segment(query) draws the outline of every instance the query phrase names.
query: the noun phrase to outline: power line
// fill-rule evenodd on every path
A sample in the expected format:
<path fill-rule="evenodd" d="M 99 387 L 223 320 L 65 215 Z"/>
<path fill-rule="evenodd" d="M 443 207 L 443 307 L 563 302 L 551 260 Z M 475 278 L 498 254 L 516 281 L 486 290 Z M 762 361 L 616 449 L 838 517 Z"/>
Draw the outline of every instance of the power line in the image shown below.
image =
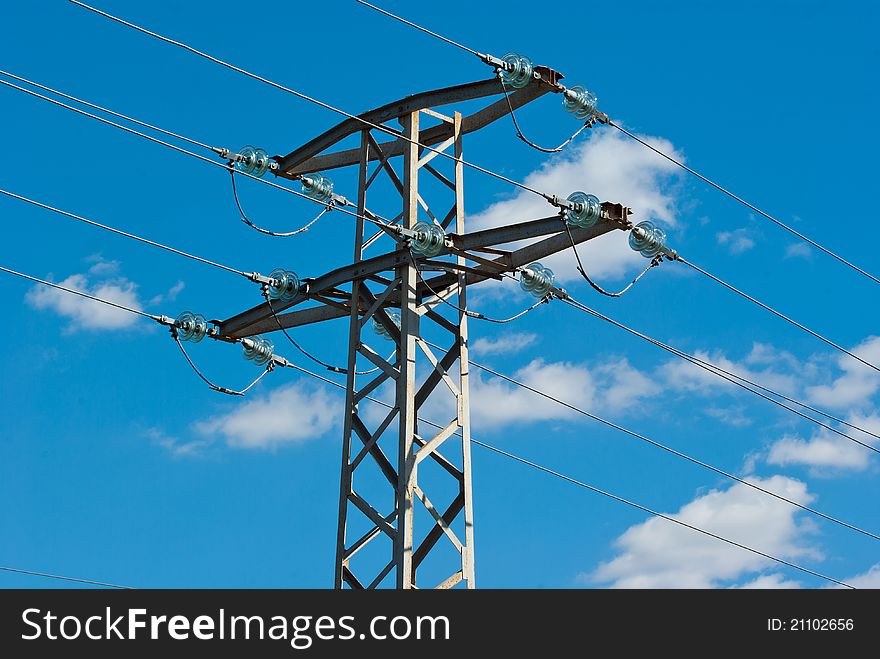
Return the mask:
<path fill-rule="evenodd" d="M 266 374 L 274 370 L 276 365 L 287 365 L 287 360 L 274 354 L 270 354 L 264 371 L 246 387 L 240 390 L 236 390 L 217 385 L 205 376 L 192 360 L 180 340 L 176 322 L 168 317 L 150 314 L 137 309 L 42 279 L 0 266 L 0 271 L 40 284 L 75 295 L 128 312 L 145 317 L 169 327 L 173 339 L 179 348 L 189 366 L 213 391 L 235 396 L 244 396 L 246 392 L 256 385 Z M 238 343 L 244 343 L 246 339 L 229 339 L 210 332 L 205 334 L 216 340 Z"/>
<path fill-rule="evenodd" d="M 477 51 L 421 26 L 367 2 L 363 0 L 356 0 L 357 2 L 385 15 L 410 26 L 425 33 L 449 44 L 466 51 L 480 58 L 484 56 Z"/>
<path fill-rule="evenodd" d="M 640 509 L 651 514 L 685 526 L 699 532 L 805 572 L 851 588 L 848 584 L 834 579 L 762 552 L 691 525 L 599 489 L 579 482 L 484 443 L 471 439 L 472 442 L 513 459 L 540 469 L 591 490 Z M 665 450 L 757 490 L 826 519 L 873 538 L 880 540 L 879 536 L 825 514 L 817 510 L 794 501 L 686 455 L 564 402 L 558 399 L 554 399 L 558 403 Z M 140 311 L 23 274 L 0 266 L 0 271 L 5 272 L 72 293 L 137 314 L 155 319 L 155 317 Z M 546 397 L 550 396 L 525 384 L 508 377 L 480 364 L 470 362 L 473 366 Z M 286 361 L 287 366 L 340 388 L 345 386 Z M 389 408 L 393 407 L 378 399 L 366 396 L 370 400 Z M 111 587 L 123 587 L 95 582 L 88 582 Z M 65 579 L 67 578 L 40 574 L 48 577 Z M 10 568 L 0 568 L 12 571 L 17 571 Z M 262 375 L 254 382 L 251 386 L 261 379 Z M 437 424 L 426 422 L 439 428 Z"/>
<path fill-rule="evenodd" d="M 827 344 L 867 366 L 879 372 L 880 368 L 818 333 L 767 305 L 748 294 L 679 256 L 675 260 L 685 264 L 735 293 L 759 306 L 796 327 L 804 331 Z"/>
<path fill-rule="evenodd" d="M 91 300 L 154 320 L 158 320 L 159 317 L 125 305 L 94 296 L 90 294 L 86 293 L 35 277 L 10 269 L 0 266 L 0 271 L 37 283 Z"/>
<path fill-rule="evenodd" d="M 750 203 L 667 154 L 610 120 L 608 124 L 678 166 L 760 215 L 764 217 L 800 239 L 852 269 L 872 280 L 876 283 L 880 283 L 878 278 L 810 238 Z"/>
<path fill-rule="evenodd" d="M 116 589 L 133 589 L 132 587 L 113 584 L 97 581 L 51 574 L 16 568 L 0 566 L 0 570 L 8 572 L 48 578 L 53 579 L 80 583 L 90 585 L 94 585 Z"/>
<path fill-rule="evenodd" d="M 689 353 L 684 352 L 642 333 L 588 307 L 568 295 L 561 298 L 563 302 L 577 309 L 609 323 L 713 374 L 795 414 L 823 428 L 879 454 L 879 449 L 848 434 L 764 394 L 760 390 L 826 417 L 863 433 L 880 439 L 880 435 L 839 418 L 827 412 L 821 410 L 769 388 Z M 759 390 L 754 390 L 749 387 L 754 387 Z"/>
<path fill-rule="evenodd" d="M 6 81 L 0 79 L 0 84 L 7 86 L 81 115 L 95 120 L 179 152 L 228 171 L 230 166 L 219 162 L 155 137 L 102 117 Z M 238 174 L 293 195 L 324 206 L 325 202 L 313 198 L 305 194 L 270 181 L 258 177 L 240 170 Z M 339 211 L 353 217 L 359 218 L 379 226 L 384 226 L 381 216 L 369 217 L 342 207 L 336 207 Z M 138 124 L 145 125 L 143 122 L 126 117 L 125 118 Z M 161 129 L 156 129 L 167 134 L 177 135 Z M 38 83 L 27 82 L 39 87 Z M 192 142 L 196 141 L 181 137 L 186 140 Z M 64 96 L 61 92 L 52 91 Z M 111 113 L 123 117 L 117 113 Z"/>
<path fill-rule="evenodd" d="M 241 216 L 241 221 L 253 229 L 261 233 L 275 237 L 290 237 L 307 231 L 325 214 L 333 209 L 333 205 L 329 203 L 320 211 L 318 215 L 300 228 L 286 232 L 276 232 L 262 228 L 249 219 L 242 206 L 239 198 L 235 178 L 235 169 L 230 167 L 231 183 L 234 201 Z"/>
<path fill-rule="evenodd" d="M 38 207 L 110 232 L 128 238 L 162 249 L 180 256 L 236 274 L 249 277 L 249 273 L 183 251 L 104 224 L 86 218 L 14 193 L 0 189 L 0 194 L 31 204 Z"/>
<path fill-rule="evenodd" d="M 570 477 L 538 464 L 484 443 L 472 439 L 471 442 L 494 452 L 568 482 L 642 511 L 654 516 L 690 529 L 697 532 L 803 572 L 826 580 L 851 589 L 856 589 L 852 585 L 769 554 L 688 523 L 673 516 L 658 512 L 635 502 Z"/>
<path fill-rule="evenodd" d="M 571 244 L 571 248 L 575 256 L 578 271 L 582 277 L 594 290 L 603 295 L 609 297 L 621 297 L 627 292 L 644 276 L 653 268 L 659 265 L 662 261 L 662 255 L 653 258 L 649 263 L 631 282 L 618 292 L 614 293 L 607 291 L 594 281 L 586 272 L 582 262 L 568 222 L 565 222 L 565 228 Z"/>
<path fill-rule="evenodd" d="M 131 117 L 114 111 L 107 108 L 68 94 L 4 70 L 0 70 L 0 74 L 10 78 L 91 108 L 135 124 L 208 150 L 214 150 L 214 147 L 202 142 Z"/>
<path fill-rule="evenodd" d="M 268 293 L 264 289 L 264 296 L 272 317 L 278 328 L 292 345 L 309 360 L 323 367 L 329 371 L 340 374 L 347 374 L 349 369 L 330 364 L 318 358 L 305 349 L 296 341 L 292 337 L 281 323 Z M 379 370 L 379 366 L 365 371 L 355 371 L 355 375 L 369 375 Z"/>
<path fill-rule="evenodd" d="M 588 484 L 516 455 L 503 450 L 484 442 L 471 438 L 472 443 L 510 459 L 531 467 L 570 483 L 638 509 L 649 514 L 677 524 L 736 547 L 750 552 L 808 574 L 812 575 L 851 589 L 855 587 L 841 581 L 769 554 L 762 552 L 751 547 L 695 526 L 669 515 L 655 511 L 640 504 Z M 345 385 L 340 384 L 297 365 L 291 363 L 287 365 L 298 371 L 341 389 L 346 389 Z M 368 395 L 363 397 L 388 409 L 393 409 L 392 405 Z M 441 425 L 426 420 L 419 417 L 419 421 L 438 429 L 443 429 Z M 456 431 L 455 436 L 461 436 Z"/>
<path fill-rule="evenodd" d="M 548 302 L 549 298 L 545 297 L 540 299 L 529 307 L 509 317 L 501 319 L 492 318 L 488 317 L 483 314 L 459 306 L 446 299 L 443 294 L 436 291 L 424 277 L 421 269 L 415 259 L 411 250 L 409 254 L 411 262 L 416 272 L 418 279 L 433 296 L 439 301 L 462 314 L 475 319 L 497 324 L 506 324 L 514 321 L 532 311 L 542 304 Z"/>
<path fill-rule="evenodd" d="M 516 113 L 510 100 L 506 85 L 499 71 L 498 77 L 514 128 L 516 136 L 523 142 L 530 147 L 545 154 L 552 154 L 560 152 L 583 132 L 592 126 L 593 120 L 589 119 L 568 138 L 556 147 L 543 147 L 526 137 L 522 130 L 516 117 Z"/>
<path fill-rule="evenodd" d="M 522 183 L 509 178 L 481 166 L 419 142 L 407 136 L 403 133 L 379 124 L 374 123 L 305 94 L 243 69 L 192 47 L 186 44 L 164 36 L 76 0 L 69 0 L 70 2 L 120 24 L 167 43 L 178 47 L 229 69 L 338 114 L 427 150 L 509 184 L 542 197 L 552 203 L 554 197 Z"/>
<path fill-rule="evenodd" d="M 468 360 L 471 365 L 492 375 L 543 397 L 569 409 L 637 439 L 648 443 L 662 450 L 735 481 L 830 521 L 877 540 L 880 540 L 880 535 L 860 528 L 810 507 L 776 493 L 700 460 L 634 431 L 585 410 L 531 386 L 526 383 L 501 373 L 487 366 Z"/>
<path fill-rule="evenodd" d="M 607 123 L 619 131 L 686 171 L 792 234 L 852 269 L 879 284 L 878 278 L 810 238 L 738 196 L 732 192 L 632 133 L 613 121 L 608 119 Z M 355 1 L 389 17 L 466 51 L 476 56 L 485 62 L 489 60 L 488 56 L 394 14 L 362 0 Z M 553 149 L 543 149 L 531 143 L 536 149 L 553 153 Z M 522 135 L 517 125 L 518 137 L 529 143 Z"/>

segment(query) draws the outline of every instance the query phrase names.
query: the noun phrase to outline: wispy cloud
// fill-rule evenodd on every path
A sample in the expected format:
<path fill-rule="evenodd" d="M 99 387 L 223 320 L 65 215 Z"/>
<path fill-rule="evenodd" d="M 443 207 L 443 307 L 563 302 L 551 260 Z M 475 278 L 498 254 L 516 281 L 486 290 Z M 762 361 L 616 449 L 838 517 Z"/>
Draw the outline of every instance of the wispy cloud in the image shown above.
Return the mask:
<path fill-rule="evenodd" d="M 212 443 L 221 440 L 231 447 L 246 449 L 272 449 L 284 444 L 299 443 L 317 438 L 325 434 L 335 426 L 342 406 L 341 401 L 321 387 L 299 381 L 277 388 L 266 395 L 246 400 L 229 412 L 194 423 L 194 429 L 203 439 Z"/>
<path fill-rule="evenodd" d="M 787 246 L 785 252 L 785 258 L 800 258 L 808 260 L 812 259 L 813 253 L 812 248 L 806 243 L 800 242 L 798 243 L 794 243 Z"/>
<path fill-rule="evenodd" d="M 778 573 L 768 573 L 760 576 L 746 583 L 736 586 L 736 588 L 743 589 L 797 589 L 802 587 L 799 581 L 789 579 Z"/>
<path fill-rule="evenodd" d="M 880 563 L 873 565 L 867 572 L 853 576 L 843 581 L 859 589 L 880 589 Z"/>
<path fill-rule="evenodd" d="M 705 409 L 706 414 L 729 426 L 738 427 L 744 427 L 752 424 L 752 419 L 746 414 L 744 406 L 710 406 Z"/>
<path fill-rule="evenodd" d="M 769 464 L 780 466 L 805 466 L 811 468 L 814 475 L 826 476 L 840 470 L 864 470 L 870 463 L 871 454 L 866 448 L 823 428 L 819 428 L 810 438 L 804 439 L 795 435 L 786 435 L 770 446 L 766 459 Z M 880 435 L 880 416 L 873 414 L 869 416 L 852 416 L 846 420 L 852 424 Z M 871 446 L 878 444 L 877 438 L 854 429 L 839 425 L 839 429 L 849 435 Z"/>
<path fill-rule="evenodd" d="M 120 329 L 129 327 L 137 323 L 137 317 L 131 313 L 63 291 L 38 284 L 29 290 L 25 297 L 26 302 L 35 309 L 52 311 L 70 321 L 65 331 Z M 119 266 L 118 262 L 100 260 L 96 257 L 90 257 L 94 262 L 87 273 L 73 274 L 57 283 L 70 288 L 135 309 L 142 309 L 142 304 L 139 297 L 137 284 L 117 274 Z"/>
<path fill-rule="evenodd" d="M 519 352 L 532 345 L 537 341 L 539 335 L 532 333 L 503 333 L 493 339 L 481 338 L 473 342 L 470 347 L 472 352 L 477 355 L 510 354 Z"/>
<path fill-rule="evenodd" d="M 610 585 L 616 588 L 711 588 L 733 583 L 762 572 L 773 565 L 772 561 L 659 518 L 653 518 L 628 528 L 614 543 L 618 553 L 613 559 L 600 565 L 592 572 L 581 576 L 585 581 Z M 726 489 L 713 490 L 692 500 L 673 515 L 677 519 L 754 547 L 783 559 L 819 558 L 819 553 L 807 541 L 815 526 L 799 519 L 797 508 L 741 484 Z M 803 482 L 778 475 L 764 479 L 751 479 L 754 483 L 803 504 L 809 504 L 814 498 Z"/>
<path fill-rule="evenodd" d="M 716 240 L 719 245 L 726 247 L 730 254 L 735 255 L 741 254 L 752 249 L 756 243 L 749 230 L 745 228 L 739 228 L 732 231 L 724 231 L 716 234 Z"/>
<path fill-rule="evenodd" d="M 185 289 L 185 281 L 179 280 L 167 291 L 165 293 L 159 294 L 150 299 L 149 306 L 153 307 L 165 303 L 174 302 L 179 294 Z"/>

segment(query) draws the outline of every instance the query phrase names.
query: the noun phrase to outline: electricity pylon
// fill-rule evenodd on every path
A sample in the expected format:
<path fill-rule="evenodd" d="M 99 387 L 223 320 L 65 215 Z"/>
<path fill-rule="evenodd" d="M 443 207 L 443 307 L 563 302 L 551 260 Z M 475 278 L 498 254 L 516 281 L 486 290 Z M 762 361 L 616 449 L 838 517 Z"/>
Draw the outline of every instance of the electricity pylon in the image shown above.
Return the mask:
<path fill-rule="evenodd" d="M 547 93 L 558 92 L 559 73 L 540 66 L 530 84 L 470 114 L 441 114 L 437 109 L 503 94 L 497 78 L 413 95 L 359 115 L 375 126 L 397 121 L 405 137 L 380 142 L 383 132 L 355 119 L 346 120 L 286 156 L 277 156 L 275 174 L 292 179 L 343 167 L 358 167 L 358 189 L 353 262 L 306 281 L 305 293 L 293 301 L 275 303 L 272 310 L 265 303 L 220 323 L 221 335 L 243 337 L 320 322 L 349 317 L 346 394 L 334 587 L 374 588 L 394 582 L 398 589 L 425 587 L 428 576 L 417 582 L 417 572 L 433 577 L 427 586 L 449 588 L 461 584 L 474 589 L 474 522 L 470 449 L 467 288 L 488 279 L 501 279 L 542 258 L 616 229 L 629 229 L 629 208 L 611 202 L 602 203 L 602 219 L 590 228 L 566 227 L 563 212 L 543 218 L 469 233 L 465 232 L 462 148 L 464 135 L 482 128 Z M 368 193 L 382 173 L 402 197 L 402 209 L 392 223 L 367 238 L 365 217 L 375 219 L 367 203 Z M 443 229 L 445 242 L 435 255 L 417 255 L 409 247 L 420 217 Z M 395 250 L 369 258 L 365 250 L 385 235 L 396 239 Z M 419 425 L 420 411 L 452 418 L 438 430 Z M 345 138 L 359 138 L 359 147 L 333 150 Z M 393 357 L 381 357 L 383 338 L 392 340 Z M 372 396 L 388 397 L 389 410 L 368 402 Z M 421 144 L 454 155 L 455 160 L 440 158 Z M 444 195 L 452 202 L 447 212 L 435 212 Z M 517 249 L 499 249 L 499 245 L 532 240 Z M 314 305 L 279 314 L 309 301 Z M 449 161 L 452 173 L 442 171 Z"/>

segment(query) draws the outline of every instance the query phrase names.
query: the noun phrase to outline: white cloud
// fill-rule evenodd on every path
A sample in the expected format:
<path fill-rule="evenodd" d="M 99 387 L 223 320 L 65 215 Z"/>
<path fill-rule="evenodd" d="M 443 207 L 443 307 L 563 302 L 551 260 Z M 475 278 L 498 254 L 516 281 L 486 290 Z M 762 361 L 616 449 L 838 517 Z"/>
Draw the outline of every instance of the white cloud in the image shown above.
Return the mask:
<path fill-rule="evenodd" d="M 741 362 L 732 361 L 720 350 L 711 351 L 697 350 L 691 353 L 696 357 L 730 372 L 786 394 L 793 394 L 798 388 L 798 380 L 794 375 L 782 372 L 775 367 L 788 361 L 785 353 L 772 354 L 772 349 L 763 344 L 755 344 L 746 359 Z M 721 377 L 675 356 L 661 368 L 668 386 L 676 390 L 707 395 L 715 394 L 718 388 L 730 389 L 736 385 Z M 764 366 L 764 368 L 753 368 L 749 366 Z"/>
<path fill-rule="evenodd" d="M 230 446 L 237 448 L 257 449 L 274 448 L 283 444 L 304 442 L 324 435 L 334 426 L 342 408 L 340 401 L 324 389 L 314 385 L 297 381 L 275 389 L 265 396 L 246 400 L 231 412 L 198 422 L 194 425 L 195 431 L 210 441 L 221 438 Z"/>
<path fill-rule="evenodd" d="M 880 563 L 873 565 L 867 572 L 842 580 L 856 588 L 867 589 L 880 589 Z"/>
<path fill-rule="evenodd" d="M 775 564 L 768 559 L 656 517 L 628 528 L 615 542 L 619 554 L 582 578 L 620 588 L 710 588 L 737 581 L 763 571 Z M 817 552 L 805 540 L 815 527 L 799 519 L 797 508 L 738 483 L 725 490 L 713 490 L 692 500 L 673 515 L 677 519 L 783 559 L 819 558 Z M 803 482 L 778 475 L 763 479 L 753 478 L 751 482 L 803 504 L 808 504 L 814 499 Z"/>
<path fill-rule="evenodd" d="M 39 284 L 28 291 L 25 298 L 27 303 L 36 309 L 53 311 L 69 320 L 67 331 L 108 329 L 121 329 L 134 325 L 137 321 L 137 316 L 129 312 L 63 291 Z M 73 274 L 57 284 L 135 309 L 143 308 L 138 296 L 137 285 L 123 277 L 115 277 L 91 284 L 88 274 Z M 104 262 L 94 265 L 90 270 L 91 275 L 97 266 Z"/>
<path fill-rule="evenodd" d="M 724 231 L 716 234 L 716 240 L 719 245 L 726 246 L 730 254 L 735 255 L 741 254 L 751 249 L 755 246 L 755 240 L 750 236 L 750 232 L 745 228 L 739 228 L 732 231 Z"/>
<path fill-rule="evenodd" d="M 789 244 L 785 251 L 785 258 L 796 258 L 811 259 L 813 254 L 812 250 L 808 244 L 803 242 Z"/>
<path fill-rule="evenodd" d="M 631 366 L 626 358 L 611 360 L 592 369 L 593 374 L 598 382 L 599 409 L 614 412 L 620 412 L 636 406 L 643 399 L 655 396 L 662 392 L 662 387 L 654 380 Z"/>
<path fill-rule="evenodd" d="M 119 271 L 121 263 L 116 260 L 106 260 L 99 253 L 86 258 L 85 261 L 93 264 L 89 269 L 88 273 L 97 276 L 109 276 L 116 275 Z"/>
<path fill-rule="evenodd" d="M 788 435 L 775 442 L 769 449 L 766 460 L 770 464 L 781 466 L 801 465 L 813 468 L 815 474 L 823 474 L 825 469 L 840 470 L 846 469 L 863 470 L 869 465 L 871 454 L 869 450 L 821 427 L 810 439 L 803 439 L 796 436 Z M 852 424 L 880 435 L 880 416 L 870 415 L 868 416 L 853 416 L 845 420 Z M 877 438 L 854 429 L 841 426 L 842 431 L 869 445 L 878 444 Z"/>
<path fill-rule="evenodd" d="M 560 156 L 554 158 L 524 179 L 525 184 L 541 191 L 566 197 L 574 191 L 581 190 L 597 195 L 600 199 L 617 202 L 633 208 L 635 222 L 649 219 L 658 220 L 668 228 L 676 225 L 675 209 L 677 202 L 672 190 L 680 172 L 673 164 L 616 131 L 599 129 L 595 131 L 588 141 Z M 578 247 L 590 275 L 613 278 L 623 276 L 629 271 L 644 266 L 646 260 L 628 247 L 626 235 L 620 231 L 614 231 Z M 470 231 L 553 215 L 556 210 L 540 197 L 523 190 L 506 200 L 495 203 L 483 212 L 469 218 Z M 573 257 L 567 250 L 541 261 L 554 270 L 562 282 L 578 278 Z M 677 158 L 684 159 L 667 140 L 642 136 L 645 140 Z"/>
<path fill-rule="evenodd" d="M 736 587 L 743 589 L 797 589 L 802 587 L 798 581 L 788 579 L 777 573 L 762 575 L 753 580 Z"/>
<path fill-rule="evenodd" d="M 844 373 L 830 384 L 808 387 L 807 393 L 811 401 L 834 409 L 845 409 L 862 407 L 868 404 L 871 398 L 880 388 L 880 373 L 846 355 L 842 355 L 837 360 L 838 366 Z M 869 363 L 880 364 L 880 336 L 870 336 L 850 351 Z"/>
<path fill-rule="evenodd" d="M 743 406 L 731 406 L 727 407 L 719 406 L 712 406 L 705 409 L 706 414 L 716 419 L 722 423 L 735 427 L 744 427 L 752 424 L 752 420 L 746 414 Z"/>
<path fill-rule="evenodd" d="M 574 418 L 578 413 L 499 378 L 486 376 L 481 372 L 472 370 L 471 387 L 471 411 L 474 424 L 483 427 L 495 427 L 514 423 Z M 540 359 L 536 359 L 514 373 L 514 378 L 573 405 L 587 409 L 593 408 L 596 385 L 590 370 L 585 367 L 566 362 L 547 363 Z"/>
<path fill-rule="evenodd" d="M 504 354 L 509 354 L 518 352 L 534 344 L 538 340 L 538 335 L 533 333 L 506 333 L 498 335 L 495 339 L 480 338 L 473 342 L 470 347 L 473 353 L 479 355 Z"/>
<path fill-rule="evenodd" d="M 149 306 L 153 307 L 165 303 L 169 303 L 175 301 L 180 292 L 182 292 L 185 287 L 185 282 L 179 279 L 166 293 L 157 295 L 150 299 Z"/>
<path fill-rule="evenodd" d="M 165 431 L 160 428 L 149 428 L 143 433 L 147 438 L 163 447 L 175 456 L 180 457 L 197 455 L 200 453 L 212 443 L 210 439 L 190 439 L 183 441 L 169 435 Z"/>

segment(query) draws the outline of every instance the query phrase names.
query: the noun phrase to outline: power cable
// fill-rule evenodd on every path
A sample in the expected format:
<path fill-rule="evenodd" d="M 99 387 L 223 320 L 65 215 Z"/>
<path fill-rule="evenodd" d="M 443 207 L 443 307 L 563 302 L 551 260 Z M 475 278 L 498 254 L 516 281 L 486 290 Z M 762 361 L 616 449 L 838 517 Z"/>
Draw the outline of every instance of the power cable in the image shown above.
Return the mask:
<path fill-rule="evenodd" d="M 574 133 L 566 140 L 556 147 L 550 148 L 542 147 L 525 136 L 520 127 L 505 84 L 499 70 L 498 77 L 504 97 L 507 102 L 509 110 L 509 114 L 511 118 L 518 138 L 532 148 L 541 152 L 549 154 L 559 153 L 585 130 L 592 125 L 592 118 L 588 120 Z"/>
<path fill-rule="evenodd" d="M 570 296 L 559 298 L 571 306 L 613 325 L 703 369 L 719 377 L 791 412 L 825 429 L 874 452 L 880 453 L 880 449 L 847 434 L 825 423 L 807 415 L 761 392 L 762 391 L 816 413 L 867 435 L 880 439 L 880 435 L 839 418 L 827 412 L 811 406 L 721 367 L 716 364 L 682 351 L 627 326 L 579 302 Z"/>
<path fill-rule="evenodd" d="M 774 223 L 783 229 L 843 264 L 879 284 L 880 279 L 861 268 L 810 238 L 750 203 L 671 156 L 625 129 L 614 121 L 608 120 L 608 124 L 629 137 L 728 196 L 760 215 Z M 362 0 L 355 1 L 402 23 L 410 26 L 445 42 L 462 49 L 476 56 L 483 61 L 488 63 L 489 58 L 485 55 L 394 14 Z"/>
<path fill-rule="evenodd" d="M 633 287 L 647 272 L 661 263 L 663 257 L 659 255 L 651 260 L 648 266 L 634 278 L 631 282 L 618 292 L 614 293 L 607 291 L 593 280 L 586 272 L 581 260 L 580 256 L 569 225 L 565 222 L 566 231 L 571 243 L 571 247 L 576 259 L 578 271 L 584 280 L 596 291 L 603 295 L 610 297 L 621 297 Z"/>
<path fill-rule="evenodd" d="M 125 305 L 98 297 L 58 284 L 0 266 L 0 271 L 9 274 L 49 287 L 69 293 L 122 310 L 154 320 L 158 321 L 159 317 Z"/>
<path fill-rule="evenodd" d="M 126 126 L 27 89 L 0 79 L 1 84 L 81 115 L 145 139 L 154 143 L 171 149 L 215 166 L 228 170 L 228 165 L 196 153 Z M 324 206 L 324 202 L 292 189 L 239 170 L 238 174 L 293 195 Z M 379 226 L 386 226 L 388 222 L 379 216 L 371 213 L 372 217 L 360 214 L 343 207 L 336 207 L 339 211 L 353 217 L 359 218 Z M 213 150 L 213 148 L 196 141 L 180 136 L 180 138 L 207 148 Z M 140 125 L 149 125 L 129 117 L 124 118 Z M 177 136 L 169 131 L 157 129 L 164 133 Z M 39 87 L 38 83 L 27 82 Z M 52 92 L 65 96 L 61 92 Z M 111 113 L 123 117 L 117 113 Z"/>
<path fill-rule="evenodd" d="M 120 113 L 71 95 L 4 70 L 0 70 L 0 74 L 26 84 L 69 100 L 143 127 L 208 150 L 214 151 L 214 147 L 202 142 Z M 26 91 L 19 87 L 14 87 L 19 90 Z"/>
<path fill-rule="evenodd" d="M 307 231 L 326 213 L 333 209 L 332 204 L 328 203 L 313 220 L 298 229 L 287 232 L 275 232 L 260 227 L 250 220 L 243 209 L 239 199 L 235 178 L 235 171 L 234 167 L 230 166 L 231 183 L 234 200 L 237 207 L 241 215 L 241 221 L 253 229 L 261 233 L 275 237 L 290 237 Z"/>
<path fill-rule="evenodd" d="M 131 587 L 91 580 L 52 574 L 16 568 L 0 566 L 0 571 L 3 571 L 47 578 L 61 580 L 105 587 L 115 589 L 129 590 L 134 589 Z"/>
<path fill-rule="evenodd" d="M 862 358 L 838 344 L 778 311 L 712 274 L 679 256 L 677 256 L 675 260 L 688 266 L 731 291 L 750 301 L 805 332 L 822 341 L 828 345 L 849 356 L 876 371 L 880 372 L 880 368 Z"/>
<path fill-rule="evenodd" d="M 751 547 L 706 530 L 678 519 L 673 516 L 658 512 L 642 505 L 570 477 L 546 467 L 471 437 L 471 442 L 488 450 L 568 482 L 665 520 L 685 527 L 717 540 L 750 552 L 800 571 L 855 590 L 854 586 L 799 565 L 760 551 Z M 288 366 L 302 373 L 318 379 L 326 383 L 341 389 L 346 389 L 346 386 L 291 363 Z M 368 395 L 364 398 L 389 409 L 395 409 L 392 405 Z M 443 429 L 441 425 L 426 420 L 419 417 L 419 421 L 438 429 Z M 461 437 L 460 432 L 456 432 L 455 435 Z"/>
<path fill-rule="evenodd" d="M 542 197 L 553 203 L 555 198 L 529 186 L 504 176 L 481 166 L 419 142 L 407 136 L 403 133 L 379 124 L 374 123 L 305 94 L 253 73 L 180 42 L 147 29 L 76 0 L 68 0 L 74 4 L 118 23 L 164 42 L 178 47 L 229 69 L 326 109 L 376 130 L 386 133 L 411 144 L 422 148 L 504 182 Z"/>
<path fill-rule="evenodd" d="M 503 374 L 485 365 L 469 360 L 469 364 L 500 379 L 538 395 L 575 412 L 623 433 L 720 475 L 780 500 L 832 522 L 876 540 L 880 540 L 880 535 L 865 530 L 806 505 L 769 490 L 749 481 L 684 453 L 641 434 L 585 410 L 514 378 Z M 439 347 L 429 342 L 432 347 Z"/>
<path fill-rule="evenodd" d="M 110 232 L 131 239 L 162 249 L 180 256 L 236 274 L 248 277 L 252 274 L 222 264 L 157 242 L 86 218 L 75 214 L 2 189 L 0 189 L 0 193 L 7 196 L 78 221 L 85 223 Z"/>
<path fill-rule="evenodd" d="M 140 310 L 42 279 L 0 266 L 0 271 L 43 285 L 75 295 L 153 320 L 169 327 L 173 339 L 177 345 L 191 368 L 212 390 L 229 395 L 242 396 L 262 379 L 266 374 L 274 369 L 275 363 L 273 359 L 268 362 L 265 370 L 250 384 L 242 390 L 234 390 L 217 385 L 207 378 L 198 368 L 190 357 L 179 339 L 176 326 L 170 324 L 174 321 L 166 317 L 150 314 Z M 217 338 L 209 333 L 210 338 Z M 240 339 L 233 342 L 241 342 Z"/>
<path fill-rule="evenodd" d="M 490 445 L 471 439 L 472 443 L 516 461 L 568 482 L 642 511 L 654 516 L 679 525 L 752 553 L 774 561 L 805 573 L 812 575 L 851 589 L 856 589 L 855 586 L 766 553 L 746 545 L 688 523 L 673 516 L 658 512 L 635 502 L 570 477 L 563 474 Z"/>
<path fill-rule="evenodd" d="M 242 390 L 234 390 L 216 384 L 207 378 L 193 362 L 179 338 L 175 327 L 170 328 L 171 335 L 192 370 L 197 374 L 200 379 L 206 383 L 211 390 L 221 393 L 233 396 L 243 396 L 267 374 L 274 369 L 274 363 L 269 361 L 266 367 L 260 375 Z"/>
<path fill-rule="evenodd" d="M 876 283 L 880 283 L 878 278 L 810 238 L 748 202 L 669 155 L 660 150 L 622 127 L 613 121 L 608 121 L 609 124 L 621 132 L 693 175 L 760 215 L 776 224 L 805 242 L 835 259 L 844 265 L 854 270 L 872 280 Z"/>
<path fill-rule="evenodd" d="M 545 468 L 481 442 L 471 439 L 472 442 L 513 459 L 532 466 L 580 485 L 605 496 L 609 496 L 619 501 L 638 508 L 648 513 L 674 522 L 733 545 L 760 555 L 788 566 L 850 588 L 854 588 L 847 584 L 795 564 L 762 552 L 691 525 L 664 514 L 652 510 L 588 485 L 581 483 Z M 704 463 L 631 431 L 556 399 L 558 403 L 579 411 L 589 417 L 648 442 L 658 447 L 671 452 L 692 462 L 733 479 L 750 487 L 831 521 L 873 538 L 880 539 L 878 536 L 823 513 L 817 510 L 786 498 L 740 478 Z M 111 303 L 102 299 L 90 296 L 31 277 L 15 271 L 0 267 L 2 271 L 65 290 L 139 314 L 151 317 L 143 312 Z M 477 363 L 469 362 L 474 366 L 501 378 L 545 396 L 549 395 Z M 322 380 L 339 388 L 346 386 L 285 361 L 284 365 Z M 393 407 L 383 401 L 369 396 L 365 398 L 389 408 Z M 183 349 L 179 341 L 175 335 L 178 345 Z M 440 428 L 439 425 L 431 423 L 435 427 Z M 267 368 L 266 372 L 272 369 Z"/>
<path fill-rule="evenodd" d="M 332 365 L 316 357 L 306 350 L 296 341 L 292 337 L 281 323 L 275 310 L 268 292 L 264 289 L 264 296 L 272 316 L 279 329 L 292 345 L 301 353 L 311 361 L 323 367 L 329 371 L 340 374 L 347 374 L 349 369 Z M 379 370 L 379 366 L 365 371 L 355 371 L 355 375 L 369 375 Z"/>
<path fill-rule="evenodd" d="M 524 310 L 510 317 L 502 319 L 496 319 L 488 317 L 480 313 L 463 308 L 449 301 L 439 293 L 435 291 L 424 277 L 420 268 L 411 251 L 409 251 L 410 259 L 420 281 L 432 295 L 434 295 L 439 301 L 463 314 L 468 317 L 497 324 L 506 324 L 514 321 L 525 315 L 541 305 L 549 301 L 549 297 L 542 298 L 532 305 Z"/>

